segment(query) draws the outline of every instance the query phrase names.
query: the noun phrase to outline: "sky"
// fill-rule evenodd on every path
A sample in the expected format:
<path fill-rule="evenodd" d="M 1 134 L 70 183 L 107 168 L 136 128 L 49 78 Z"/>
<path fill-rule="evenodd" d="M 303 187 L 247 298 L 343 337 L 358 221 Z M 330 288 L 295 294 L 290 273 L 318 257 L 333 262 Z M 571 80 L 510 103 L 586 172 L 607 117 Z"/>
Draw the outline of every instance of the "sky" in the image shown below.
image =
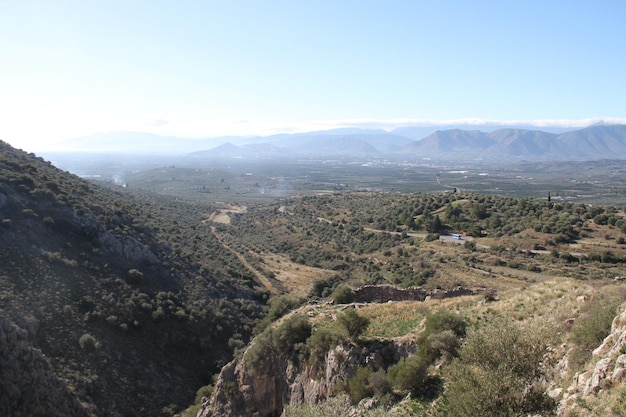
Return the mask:
<path fill-rule="evenodd" d="M 352 126 L 391 129 L 395 126 L 491 122 L 506 124 L 519 121 L 541 125 L 584 126 L 595 122 L 626 123 L 626 24 L 626 2 L 619 0 L 428 1 L 416 0 L 262 0 L 180 1 L 141 0 L 0 0 L 0 140 L 28 151 L 53 149 L 62 140 L 110 131 L 140 131 L 172 136 L 207 137 L 226 135 L 262 135 Z"/>

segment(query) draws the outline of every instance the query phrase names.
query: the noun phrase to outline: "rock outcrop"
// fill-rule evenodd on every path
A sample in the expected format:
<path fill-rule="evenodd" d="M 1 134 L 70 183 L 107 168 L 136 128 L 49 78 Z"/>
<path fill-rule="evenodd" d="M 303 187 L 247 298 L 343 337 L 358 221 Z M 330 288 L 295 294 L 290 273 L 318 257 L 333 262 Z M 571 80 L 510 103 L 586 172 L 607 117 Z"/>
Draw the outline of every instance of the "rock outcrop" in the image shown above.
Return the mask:
<path fill-rule="evenodd" d="M 603 390 L 623 382 L 626 378 L 626 354 L 622 353 L 626 350 L 626 309 L 612 321 L 611 333 L 606 337 L 601 345 L 592 352 L 593 367 L 584 372 L 576 373 L 571 384 L 563 394 L 559 409 L 559 416 L 571 415 L 572 410 L 580 411 L 577 404 L 586 397 L 598 394 Z"/>
<path fill-rule="evenodd" d="M 392 342 L 376 341 L 365 347 L 348 344 L 337 346 L 326 354 L 324 363 L 316 367 L 300 362 L 297 357 L 276 356 L 269 368 L 261 372 L 251 370 L 246 364 L 246 353 L 224 366 L 217 381 L 211 401 L 204 404 L 197 417 L 222 416 L 226 417 L 243 416 L 279 416 L 286 405 L 298 403 L 315 404 L 330 396 L 333 387 L 340 381 L 344 381 L 353 376 L 358 366 L 367 364 L 374 369 L 397 362 L 400 358 L 408 356 L 412 347 Z"/>
<path fill-rule="evenodd" d="M 0 416 L 23 417 L 43 416 L 50 417 L 87 417 L 89 414 L 70 391 L 64 382 L 56 376 L 50 364 L 41 351 L 32 347 L 28 340 L 28 332 L 12 324 L 7 320 L 0 317 Z"/>

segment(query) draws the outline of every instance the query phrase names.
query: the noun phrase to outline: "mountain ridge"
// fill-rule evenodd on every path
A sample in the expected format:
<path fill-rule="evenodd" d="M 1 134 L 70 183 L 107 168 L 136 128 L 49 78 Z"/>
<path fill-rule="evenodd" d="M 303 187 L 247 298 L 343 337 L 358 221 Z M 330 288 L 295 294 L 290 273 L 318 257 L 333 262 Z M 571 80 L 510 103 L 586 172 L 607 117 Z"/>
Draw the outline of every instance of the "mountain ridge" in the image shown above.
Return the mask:
<path fill-rule="evenodd" d="M 197 139 L 169 137 L 137 132 L 112 132 L 65 142 L 69 149 L 73 145 L 74 152 L 105 151 L 113 153 L 191 155 L 195 157 L 214 158 L 327 158 L 411 160 L 436 159 L 463 161 L 474 159 L 497 161 L 524 160 L 579 160 L 626 159 L 626 125 L 606 125 L 602 124 L 558 133 L 520 127 L 484 126 L 497 129 L 485 131 L 479 126 L 470 130 L 457 128 L 436 130 L 416 141 L 416 132 L 426 132 L 421 128 L 399 128 L 389 132 L 381 130 L 348 128 L 323 131 L 250 137 L 237 136 Z"/>
<path fill-rule="evenodd" d="M 438 131 L 420 141 L 411 143 L 403 152 L 409 155 L 422 156 L 432 158 L 450 158 L 455 159 L 473 157 L 479 157 L 483 159 L 498 158 L 516 159 L 591 160 L 609 158 L 626 158 L 626 126 L 620 124 L 614 126 L 595 126 L 559 134 L 555 134 L 536 130 L 514 129 L 501 129 L 491 132 L 456 130 Z"/>

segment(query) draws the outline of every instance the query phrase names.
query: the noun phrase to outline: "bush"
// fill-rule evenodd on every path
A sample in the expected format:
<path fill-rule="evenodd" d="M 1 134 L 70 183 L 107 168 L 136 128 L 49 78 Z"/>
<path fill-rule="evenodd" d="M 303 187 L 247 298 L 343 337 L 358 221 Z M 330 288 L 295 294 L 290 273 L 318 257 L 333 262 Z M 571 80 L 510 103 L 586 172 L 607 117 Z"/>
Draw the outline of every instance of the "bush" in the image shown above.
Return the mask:
<path fill-rule="evenodd" d="M 397 390 L 410 392 L 414 395 L 419 395 L 427 390 L 426 383 L 428 376 L 428 371 L 429 363 L 425 358 L 419 355 L 414 355 L 405 359 L 401 359 L 397 364 L 389 368 L 388 375 L 392 385 Z"/>
<path fill-rule="evenodd" d="M 427 242 L 429 242 L 439 240 L 439 234 L 429 233 L 425 236 L 424 240 Z"/>
<path fill-rule="evenodd" d="M 339 323 L 347 332 L 350 338 L 357 339 L 367 328 L 369 324 L 370 320 L 366 317 L 359 315 L 353 307 L 340 314 L 337 319 Z"/>
<path fill-rule="evenodd" d="M 201 404 L 202 400 L 203 397 L 210 398 L 213 392 L 214 388 L 212 385 L 205 385 L 207 386 L 203 386 L 197 390 L 194 403 L 197 404 Z"/>
<path fill-rule="evenodd" d="M 273 362 L 272 357 L 276 355 L 275 348 L 273 341 L 272 329 L 269 328 L 255 338 L 246 351 L 244 358 L 245 362 L 249 369 L 251 374 L 254 375 L 269 370 Z"/>
<path fill-rule="evenodd" d="M 306 317 L 300 314 L 295 314 L 290 317 L 275 330 L 273 336 L 273 344 L 278 350 L 286 354 L 299 349 L 300 345 L 306 341 L 311 335 L 312 328 Z"/>
<path fill-rule="evenodd" d="M 364 367 L 357 368 L 355 376 L 351 378 L 348 382 L 348 389 L 351 400 L 354 405 L 360 401 L 364 398 L 373 397 L 373 391 L 369 385 L 369 379 L 372 374 L 371 369 Z"/>
<path fill-rule="evenodd" d="M 444 407 L 448 417 L 482 416 L 519 416 L 531 414 L 554 415 L 556 408 L 556 402 L 545 394 L 545 387 L 541 387 L 541 381 L 544 376 L 547 350 L 556 333 L 553 329 L 533 323 L 525 329 L 507 319 L 499 318 L 479 329 L 470 333 L 458 359 L 449 366 L 445 375 L 448 385 L 445 392 L 446 403 Z"/>
<path fill-rule="evenodd" d="M 268 313 L 268 317 L 270 321 L 274 321 L 282 317 L 289 312 L 303 304 L 302 303 L 302 300 L 292 296 L 286 295 L 282 295 L 277 297 L 270 300 L 270 308 Z"/>
<path fill-rule="evenodd" d="M 339 284 L 332 293 L 331 298 L 335 304 L 346 304 L 351 303 L 354 299 L 354 292 L 351 288 L 344 284 Z"/>
<path fill-rule="evenodd" d="M 79 345 L 81 349 L 87 352 L 92 352 L 96 350 L 100 347 L 100 345 L 95 338 L 91 335 L 87 333 L 84 333 L 79 339 Z"/>
<path fill-rule="evenodd" d="M 417 342 L 418 347 L 420 354 L 424 356 L 428 363 L 432 363 L 439 358 L 443 356 L 446 360 L 450 360 L 458 355 L 458 351 L 460 347 L 462 338 L 466 335 L 467 323 L 464 318 L 446 310 L 440 310 L 435 313 L 427 316 L 424 330 Z"/>
<path fill-rule="evenodd" d="M 295 313 L 294 315 L 285 320 L 281 325 L 275 328 L 269 327 L 259 335 L 255 339 L 246 352 L 245 359 L 247 365 L 250 369 L 251 373 L 254 374 L 258 371 L 268 371 L 275 361 L 277 356 L 281 354 L 286 355 L 299 351 L 304 347 L 304 343 L 311 335 L 311 326 L 306 317 Z"/>
<path fill-rule="evenodd" d="M 358 404 L 362 399 L 371 397 L 380 398 L 391 392 L 391 384 L 384 370 L 380 370 L 374 373 L 370 368 L 364 367 L 358 367 L 355 376 L 348 380 L 347 388 L 351 400 L 353 404 Z"/>
<path fill-rule="evenodd" d="M 144 276 L 142 272 L 138 270 L 133 268 L 133 269 L 128 270 L 127 274 L 129 282 L 134 283 L 139 283 L 143 282 Z"/>
<path fill-rule="evenodd" d="M 390 393 L 392 388 L 392 384 L 388 377 L 387 373 L 382 369 L 378 371 L 373 373 L 372 373 L 368 379 L 368 383 L 375 398 L 380 398 Z"/>
<path fill-rule="evenodd" d="M 309 361 L 312 366 L 317 367 L 324 361 L 327 352 L 342 342 L 344 337 L 341 333 L 324 327 L 322 327 L 315 330 L 307 340 L 307 347 L 309 354 Z"/>

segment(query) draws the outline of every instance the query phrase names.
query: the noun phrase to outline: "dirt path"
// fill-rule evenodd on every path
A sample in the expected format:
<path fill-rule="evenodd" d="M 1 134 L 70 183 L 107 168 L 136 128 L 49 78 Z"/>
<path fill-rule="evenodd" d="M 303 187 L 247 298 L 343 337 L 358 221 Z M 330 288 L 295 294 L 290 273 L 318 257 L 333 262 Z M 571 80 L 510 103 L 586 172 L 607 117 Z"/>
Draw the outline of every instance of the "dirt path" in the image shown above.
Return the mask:
<path fill-rule="evenodd" d="M 212 233 L 224 248 L 229 251 L 255 276 L 258 283 L 264 287 L 273 294 L 277 293 L 277 290 L 272 284 L 267 277 L 266 277 L 249 263 L 242 255 L 233 249 L 224 242 L 219 234 L 216 230 L 214 226 L 209 226 Z"/>

